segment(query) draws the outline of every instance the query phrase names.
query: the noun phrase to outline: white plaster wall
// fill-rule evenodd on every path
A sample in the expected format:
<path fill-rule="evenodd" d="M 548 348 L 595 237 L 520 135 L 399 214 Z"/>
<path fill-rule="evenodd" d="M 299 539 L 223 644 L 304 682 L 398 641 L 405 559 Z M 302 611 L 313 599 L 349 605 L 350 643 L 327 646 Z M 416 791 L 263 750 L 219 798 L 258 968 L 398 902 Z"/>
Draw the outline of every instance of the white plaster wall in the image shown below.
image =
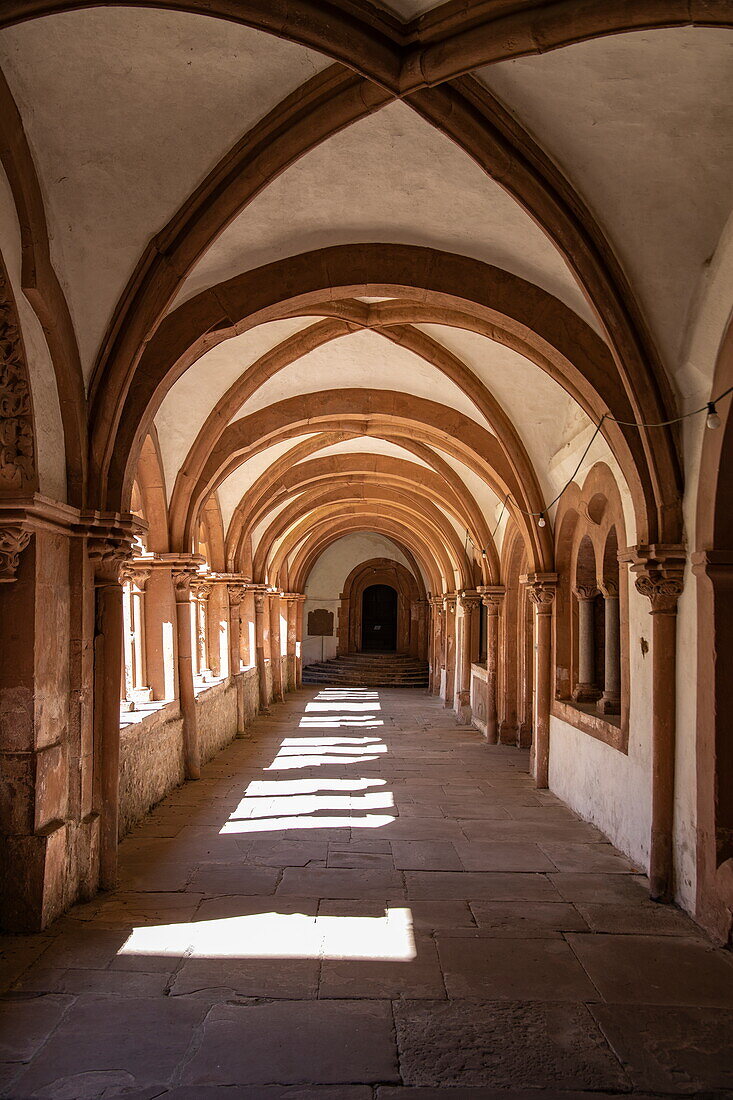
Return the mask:
<path fill-rule="evenodd" d="M 310 611 L 320 608 L 326 608 L 334 613 L 334 636 L 323 640 L 324 660 L 335 656 L 337 643 L 339 598 L 345 581 L 351 571 L 362 562 L 378 557 L 391 558 L 410 568 L 409 562 L 396 544 L 390 539 L 375 532 L 358 532 L 346 535 L 329 546 L 317 560 L 305 585 L 303 656 L 304 665 L 321 660 L 322 642 L 320 637 L 308 637 L 307 632 L 307 618 Z"/>
<path fill-rule="evenodd" d="M 20 321 L 32 395 L 37 467 L 40 493 L 64 503 L 67 498 L 65 444 L 55 373 L 47 343 L 40 323 L 21 288 L 21 236 L 12 194 L 5 172 L 0 165 L 0 248 L 8 273 Z"/>
<path fill-rule="evenodd" d="M 283 441 L 259 452 L 245 462 L 229 475 L 219 486 L 218 492 L 225 533 L 228 531 L 234 511 L 244 495 L 254 482 L 277 460 L 304 440 L 314 433 L 303 433 L 305 435 Z"/>
<path fill-rule="evenodd" d="M 583 818 L 594 823 L 621 850 L 644 869 L 648 869 L 651 813 L 651 677 L 652 673 L 651 624 L 648 600 L 637 593 L 630 582 L 629 599 L 630 715 L 628 756 L 555 717 L 550 720 L 550 788 Z M 649 645 L 649 652 L 643 656 L 641 643 L 643 637 Z"/>

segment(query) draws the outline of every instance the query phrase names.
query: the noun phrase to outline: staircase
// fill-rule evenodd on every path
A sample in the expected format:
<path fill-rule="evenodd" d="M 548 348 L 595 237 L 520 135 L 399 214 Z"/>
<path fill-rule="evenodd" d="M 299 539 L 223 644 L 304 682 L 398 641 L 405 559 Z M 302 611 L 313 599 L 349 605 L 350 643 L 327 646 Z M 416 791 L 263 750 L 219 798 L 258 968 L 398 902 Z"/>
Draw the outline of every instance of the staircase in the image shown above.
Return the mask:
<path fill-rule="evenodd" d="M 404 654 L 354 653 L 304 666 L 302 679 L 304 684 L 321 684 L 372 687 L 384 686 L 428 688 L 428 665 L 426 661 Z"/>

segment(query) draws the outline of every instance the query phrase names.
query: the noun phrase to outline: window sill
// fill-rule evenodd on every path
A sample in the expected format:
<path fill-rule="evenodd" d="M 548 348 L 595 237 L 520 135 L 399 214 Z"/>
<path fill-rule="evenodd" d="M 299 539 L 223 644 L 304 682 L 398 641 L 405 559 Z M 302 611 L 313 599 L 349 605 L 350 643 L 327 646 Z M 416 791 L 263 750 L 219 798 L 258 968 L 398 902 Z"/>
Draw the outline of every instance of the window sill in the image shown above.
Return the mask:
<path fill-rule="evenodd" d="M 591 705 L 578 704 L 567 700 L 553 700 L 551 711 L 553 716 L 559 719 L 617 750 L 624 754 L 628 754 L 628 724 L 622 720 L 622 716 L 613 715 L 599 716 Z"/>

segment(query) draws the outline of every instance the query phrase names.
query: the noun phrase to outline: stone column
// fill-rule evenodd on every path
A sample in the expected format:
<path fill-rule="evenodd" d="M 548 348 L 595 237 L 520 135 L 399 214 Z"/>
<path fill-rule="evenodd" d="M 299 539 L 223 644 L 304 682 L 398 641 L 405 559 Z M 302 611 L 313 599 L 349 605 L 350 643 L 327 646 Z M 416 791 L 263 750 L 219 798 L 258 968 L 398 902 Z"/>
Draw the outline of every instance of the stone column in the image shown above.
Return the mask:
<path fill-rule="evenodd" d="M 117 859 L 119 820 L 120 713 L 119 685 L 121 681 L 123 660 L 123 597 L 120 571 L 132 552 L 132 541 L 110 538 L 89 538 L 87 546 L 95 577 L 96 624 L 94 650 L 94 719 L 95 741 L 98 747 L 100 818 L 100 887 L 113 890 L 117 883 Z"/>
<path fill-rule="evenodd" d="M 459 722 L 467 725 L 471 723 L 472 713 L 470 701 L 472 654 L 473 616 L 475 610 L 479 607 L 481 597 L 475 592 L 462 592 L 460 598 L 460 605 L 462 610 L 461 625 L 461 635 L 459 659 L 459 686 L 455 709 Z"/>
<path fill-rule="evenodd" d="M 303 611 L 306 598 L 305 594 L 298 593 L 295 597 L 296 607 L 296 629 L 295 672 L 295 683 L 296 689 L 302 688 L 302 670 L 303 666 L 302 653 L 303 629 Z"/>
<path fill-rule="evenodd" d="M 281 623 L 280 615 L 281 611 L 281 601 L 279 592 L 273 592 L 270 596 L 270 643 L 272 678 L 272 699 L 276 702 L 283 702 L 284 694 L 282 666 Z"/>
<path fill-rule="evenodd" d="M 498 723 L 498 685 L 499 663 L 499 616 L 503 604 L 505 592 L 503 586 L 484 586 L 479 589 L 482 601 L 487 611 L 486 622 L 487 634 L 486 643 L 487 665 L 486 698 L 486 709 L 487 743 L 496 744 L 499 738 Z"/>
<path fill-rule="evenodd" d="M 652 621 L 652 798 L 652 815 L 650 845 L 650 894 L 654 900 L 671 901 L 674 893 L 673 871 L 674 793 L 676 745 L 676 647 L 677 603 L 683 587 L 684 551 L 682 547 L 650 546 L 630 548 L 624 555 L 624 560 L 631 560 L 637 590 L 650 600 Z"/>
<path fill-rule="evenodd" d="M 266 663 L 269 650 L 269 609 L 267 605 L 268 599 L 267 594 L 264 588 L 254 590 L 255 614 L 255 629 L 256 663 L 258 674 L 260 707 L 263 712 L 267 711 L 270 701 L 267 684 L 267 667 Z"/>
<path fill-rule="evenodd" d="M 620 647 L 620 613 L 619 594 L 617 586 L 609 581 L 604 581 L 600 587 L 604 600 L 604 638 L 605 642 L 604 665 L 604 686 L 603 693 L 597 704 L 599 714 L 619 715 L 621 708 L 621 670 Z"/>
<path fill-rule="evenodd" d="M 441 657 L 441 645 L 442 597 L 438 596 L 430 596 L 429 603 L 431 609 L 430 630 L 430 673 L 429 688 L 430 694 L 435 695 L 439 693 L 440 687 Z"/>
<path fill-rule="evenodd" d="M 195 675 L 202 683 L 211 678 L 208 655 L 208 603 L 213 587 L 212 582 L 205 577 L 195 577 L 191 584 L 191 593 L 193 597 L 194 607 L 195 626 L 194 631 L 196 647 Z"/>
<path fill-rule="evenodd" d="M 240 676 L 241 666 L 241 626 L 240 615 L 242 602 L 247 590 L 244 581 L 227 580 L 227 592 L 229 607 L 229 673 L 234 682 L 237 702 L 237 736 L 243 736 L 245 728 L 243 689 Z"/>
<path fill-rule="evenodd" d="M 147 679 L 145 592 L 146 584 L 152 574 L 152 568 L 144 561 L 133 560 L 124 566 L 122 573 L 122 580 L 130 585 L 130 614 L 129 623 L 124 623 L 130 635 L 125 649 L 126 658 L 129 662 L 129 685 L 127 697 L 133 708 L 135 703 L 149 701 L 151 694 Z"/>
<path fill-rule="evenodd" d="M 193 672 L 192 636 L 190 590 L 192 581 L 198 574 L 198 566 L 195 562 L 187 563 L 181 562 L 173 567 L 172 574 L 176 604 L 178 686 L 180 710 L 183 728 L 183 741 L 185 777 L 192 780 L 200 778 L 200 753 L 199 748 Z"/>
<path fill-rule="evenodd" d="M 578 681 L 573 691 L 573 700 L 583 703 L 594 702 L 599 698 L 599 693 L 595 680 L 595 641 L 594 608 L 595 600 L 599 590 L 594 586 L 581 585 L 575 587 L 574 592 L 578 602 Z"/>
<path fill-rule="evenodd" d="M 290 691 L 294 690 L 296 685 L 296 660 L 297 638 L 297 602 L 294 594 L 288 593 L 281 598 L 286 602 L 287 626 L 287 682 L 286 689 Z"/>
<path fill-rule="evenodd" d="M 536 787 L 542 789 L 547 788 L 549 779 L 550 721 L 550 710 L 552 695 L 552 615 L 558 574 L 535 573 L 522 577 L 521 582 L 527 585 L 528 596 L 535 608 L 534 631 L 534 678 L 533 711 L 534 778 Z"/>
<path fill-rule="evenodd" d="M 446 680 L 444 704 L 446 708 L 453 706 L 455 687 L 455 649 L 456 631 L 455 626 L 456 604 L 456 594 L 444 596 L 445 640 L 444 644 L 445 656 L 445 666 Z"/>

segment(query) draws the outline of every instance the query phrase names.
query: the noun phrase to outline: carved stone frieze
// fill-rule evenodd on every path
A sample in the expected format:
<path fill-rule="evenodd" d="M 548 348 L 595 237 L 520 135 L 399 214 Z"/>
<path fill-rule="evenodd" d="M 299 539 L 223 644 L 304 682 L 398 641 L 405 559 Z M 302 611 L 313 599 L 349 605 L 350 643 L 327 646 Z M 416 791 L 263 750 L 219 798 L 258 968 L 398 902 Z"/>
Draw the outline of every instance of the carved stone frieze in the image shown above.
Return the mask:
<path fill-rule="evenodd" d="M 0 260 L 0 492 L 14 492 L 26 490 L 35 483 L 35 467 L 33 419 L 30 388 L 21 331 L 8 276 Z"/>
<path fill-rule="evenodd" d="M 16 578 L 20 555 L 30 542 L 31 533 L 19 525 L 0 526 L 0 583 L 13 582 Z"/>

